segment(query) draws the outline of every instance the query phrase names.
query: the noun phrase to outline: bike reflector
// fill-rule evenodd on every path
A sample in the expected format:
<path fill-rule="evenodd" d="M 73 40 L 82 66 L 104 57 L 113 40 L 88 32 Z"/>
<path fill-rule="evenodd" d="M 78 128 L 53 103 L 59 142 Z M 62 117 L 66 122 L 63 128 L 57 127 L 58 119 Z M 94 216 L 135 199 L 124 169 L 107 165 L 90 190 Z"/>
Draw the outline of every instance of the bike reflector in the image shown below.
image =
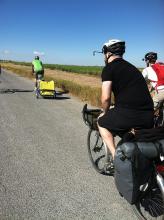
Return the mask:
<path fill-rule="evenodd" d="M 164 173 L 164 165 L 157 165 L 157 167 L 156 168 L 159 173 Z"/>

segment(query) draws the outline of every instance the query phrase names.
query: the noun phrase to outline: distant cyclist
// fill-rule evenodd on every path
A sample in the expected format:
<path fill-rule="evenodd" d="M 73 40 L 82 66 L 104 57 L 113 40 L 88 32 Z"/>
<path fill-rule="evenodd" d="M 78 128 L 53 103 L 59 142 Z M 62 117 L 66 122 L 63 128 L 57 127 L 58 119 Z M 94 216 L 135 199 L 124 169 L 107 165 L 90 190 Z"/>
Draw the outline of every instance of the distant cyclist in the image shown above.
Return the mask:
<path fill-rule="evenodd" d="M 150 83 L 152 87 L 155 91 L 155 95 L 153 96 L 154 106 L 155 106 L 155 108 L 159 101 L 160 101 L 164 100 L 164 64 L 156 62 L 157 60 L 157 53 L 153 52 L 150 52 L 146 54 L 144 59 L 146 63 L 147 67 L 144 69 L 142 73 L 145 79 L 147 79 Z"/>
<path fill-rule="evenodd" d="M 34 60 L 32 62 L 32 70 L 33 74 L 35 74 L 36 81 L 35 82 L 35 88 L 37 88 L 38 79 L 39 80 L 44 80 L 44 68 L 42 63 L 39 58 L 39 56 L 36 56 Z"/>

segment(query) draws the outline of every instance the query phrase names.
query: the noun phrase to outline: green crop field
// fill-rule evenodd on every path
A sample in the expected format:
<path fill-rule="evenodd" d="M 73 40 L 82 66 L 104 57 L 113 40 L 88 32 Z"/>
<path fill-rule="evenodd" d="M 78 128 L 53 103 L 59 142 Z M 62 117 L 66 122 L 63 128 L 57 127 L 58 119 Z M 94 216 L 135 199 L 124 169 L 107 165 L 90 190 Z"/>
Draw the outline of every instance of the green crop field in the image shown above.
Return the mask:
<path fill-rule="evenodd" d="M 44 67 L 50 69 L 54 70 L 54 69 L 68 72 L 84 74 L 87 74 L 95 76 L 99 76 L 101 74 L 103 67 L 104 66 L 86 66 L 70 65 L 54 64 L 44 64 Z M 6 61 L 4 62 L 9 62 L 15 64 L 27 66 L 31 66 L 31 63 L 25 62 L 10 61 Z M 137 68 L 141 71 L 142 71 L 142 68 Z M 1 60 L 0 62 L 2 62 Z"/>
<path fill-rule="evenodd" d="M 71 65 L 67 65 L 51 64 L 45 64 L 45 66 L 44 64 L 45 68 L 56 69 L 64 71 L 77 73 L 86 74 L 93 75 L 97 76 L 95 75 L 100 75 L 103 67 L 97 66 L 83 66 Z"/>
<path fill-rule="evenodd" d="M 86 74 L 96 76 L 100 76 L 103 68 L 103 66 L 86 66 L 70 65 L 54 64 L 44 64 L 44 67 L 47 68 L 54 70 L 52 69 L 54 69 L 63 71 L 77 73 L 82 74 Z M 31 63 L 27 62 L 22 62 L 10 61 L 6 61 L 4 62 L 9 62 L 15 64 L 29 66 L 31 66 Z M 142 71 L 143 68 L 137 68 L 141 71 Z M 1 60 L 0 62 L 2 62 Z"/>
<path fill-rule="evenodd" d="M 53 70 L 53 69 L 69 72 L 84 74 L 87 74 L 95 76 L 100 75 L 103 67 L 99 66 L 84 66 L 72 65 L 68 65 L 52 64 L 44 64 L 44 68 L 48 68 Z M 31 66 L 31 63 L 25 62 L 8 61 L 4 61 L 7 62 L 20 65 Z"/>
<path fill-rule="evenodd" d="M 44 64 L 45 68 L 67 71 L 70 76 L 70 79 L 65 79 L 63 74 L 63 79 L 56 77 L 55 78 L 55 74 L 50 76 L 50 78 L 47 74 L 46 79 L 47 80 L 54 80 L 56 84 L 57 87 L 61 88 L 65 87 L 65 89 L 69 91 L 74 95 L 80 98 L 81 100 L 89 102 L 93 105 L 96 106 L 101 106 L 100 99 L 101 94 L 101 90 L 100 85 L 96 87 L 92 87 L 87 85 L 81 81 L 79 82 L 82 84 L 76 83 L 76 82 L 72 80 L 74 76 L 72 76 L 70 72 L 81 74 L 85 75 L 85 79 L 87 79 L 88 75 L 92 75 L 94 79 L 96 76 L 100 76 L 103 67 L 95 66 L 81 66 L 69 65 L 49 64 Z M 2 67 L 20 75 L 23 76 L 31 78 L 33 77 L 31 73 L 31 63 L 24 62 L 6 61 L 2 61 L 0 60 Z M 140 67 L 140 71 L 142 70 Z M 62 76 L 62 71 L 61 74 Z"/>

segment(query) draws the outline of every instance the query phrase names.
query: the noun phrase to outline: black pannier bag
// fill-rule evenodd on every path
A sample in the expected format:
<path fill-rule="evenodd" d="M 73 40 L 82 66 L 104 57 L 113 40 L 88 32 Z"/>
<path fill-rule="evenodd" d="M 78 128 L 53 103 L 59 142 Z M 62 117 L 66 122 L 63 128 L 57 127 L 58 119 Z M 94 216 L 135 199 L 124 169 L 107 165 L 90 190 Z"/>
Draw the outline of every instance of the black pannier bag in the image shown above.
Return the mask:
<path fill-rule="evenodd" d="M 117 147 L 114 160 L 115 174 L 114 173 L 115 183 L 117 188 L 120 194 L 131 204 L 135 204 L 138 200 L 140 196 L 141 189 L 150 179 L 153 172 L 153 167 L 152 160 L 150 159 L 157 158 L 159 155 L 159 150 L 158 150 L 162 144 L 164 148 L 164 140 L 159 140 L 161 141 L 156 143 L 154 142 L 120 142 L 117 146 Z"/>

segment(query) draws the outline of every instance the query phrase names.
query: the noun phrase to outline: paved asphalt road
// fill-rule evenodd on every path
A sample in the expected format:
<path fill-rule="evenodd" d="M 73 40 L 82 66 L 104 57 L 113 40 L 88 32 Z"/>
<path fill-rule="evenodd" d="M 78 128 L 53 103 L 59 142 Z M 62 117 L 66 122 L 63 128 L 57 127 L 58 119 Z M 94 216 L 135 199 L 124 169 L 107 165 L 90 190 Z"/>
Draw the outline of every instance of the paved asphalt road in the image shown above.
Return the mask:
<path fill-rule="evenodd" d="M 0 177 L 0 220 L 36 219 L 41 220 L 80 220 L 84 219 L 89 220 L 136 220 L 130 206 L 119 195 L 115 187 L 114 182 L 112 177 L 104 176 L 99 174 L 94 171 L 88 158 L 86 144 L 87 129 L 82 120 L 81 111 L 84 104 L 74 97 L 64 96 L 54 100 L 41 99 L 37 100 L 33 92 L 33 83 L 29 80 L 4 71 L 0 77 Z M 1 93 L 5 89 L 17 89 L 17 93 Z"/>

